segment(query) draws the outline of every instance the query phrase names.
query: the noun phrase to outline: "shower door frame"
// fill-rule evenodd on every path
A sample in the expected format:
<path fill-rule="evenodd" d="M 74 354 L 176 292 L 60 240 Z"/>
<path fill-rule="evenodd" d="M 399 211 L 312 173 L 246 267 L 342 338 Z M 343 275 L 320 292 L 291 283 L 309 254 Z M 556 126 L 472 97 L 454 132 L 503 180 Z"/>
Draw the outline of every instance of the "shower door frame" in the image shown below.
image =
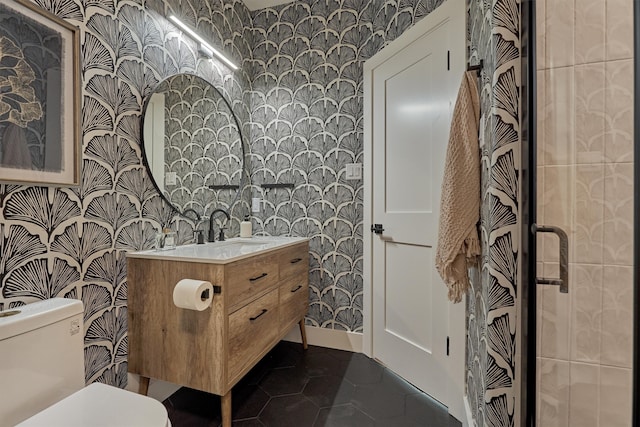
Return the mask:
<path fill-rule="evenodd" d="M 522 199 L 521 243 L 522 251 L 520 302 L 521 348 L 520 373 L 520 426 L 536 427 L 536 361 L 537 329 L 536 320 L 537 298 L 535 278 L 537 249 L 535 239 L 530 230 L 531 225 L 536 222 L 537 203 L 536 144 L 537 117 L 536 102 L 537 85 L 536 78 L 536 15 L 536 0 L 523 0 L 521 4 L 521 25 L 522 85 L 521 92 L 523 112 L 521 125 L 522 145 L 521 149 Z"/>
<path fill-rule="evenodd" d="M 520 426 L 536 427 L 536 334 L 537 286 L 536 281 L 536 241 L 530 226 L 536 222 L 537 201 L 536 194 L 537 183 L 536 164 L 536 126 L 537 120 L 536 97 L 537 90 L 536 71 L 536 0 L 521 0 L 522 80 L 522 104 L 523 108 L 522 125 L 522 208 L 521 235 L 522 241 L 521 288 L 520 292 L 521 306 L 521 320 L 520 401 Z M 640 123 L 640 0 L 633 0 L 634 28 L 634 174 L 633 182 L 634 188 L 633 216 L 634 220 L 633 239 L 634 243 L 633 264 L 633 323 L 632 426 L 640 426 L 640 326 L 640 290 L 637 285 L 640 278 L 640 232 L 640 196 L 634 191 L 640 188 L 640 132 L 636 131 L 636 124 Z"/>
<path fill-rule="evenodd" d="M 634 133 L 633 137 L 634 143 L 634 177 L 633 181 L 634 189 L 633 219 L 634 225 L 633 278 L 633 360 L 632 385 L 633 389 L 632 404 L 633 411 L 632 418 L 632 426 L 640 426 L 640 395 L 639 391 L 640 383 L 640 328 L 638 324 L 640 320 L 640 291 L 638 287 L 638 281 L 640 277 L 640 235 L 640 229 L 637 225 L 640 220 L 640 198 L 636 195 L 635 190 L 640 188 L 640 136 L 636 127 L 640 120 L 640 67 L 639 63 L 640 55 L 640 5 L 638 1 L 634 0 L 633 21 L 634 45 L 633 49 L 634 55 Z"/>

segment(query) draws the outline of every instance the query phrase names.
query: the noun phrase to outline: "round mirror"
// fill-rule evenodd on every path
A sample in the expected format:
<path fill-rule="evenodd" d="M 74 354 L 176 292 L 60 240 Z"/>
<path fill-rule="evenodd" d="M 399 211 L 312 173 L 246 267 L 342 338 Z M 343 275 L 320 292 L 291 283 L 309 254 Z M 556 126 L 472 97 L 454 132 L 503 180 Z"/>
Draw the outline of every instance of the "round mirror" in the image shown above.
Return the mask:
<path fill-rule="evenodd" d="M 244 149 L 239 123 L 227 101 L 217 89 L 200 77 L 189 74 L 179 74 L 170 77 L 160 83 L 146 103 L 143 115 L 144 158 L 158 190 L 168 203 L 182 214 L 188 209 L 192 209 L 202 217 L 219 207 L 230 211 L 244 184 Z"/>

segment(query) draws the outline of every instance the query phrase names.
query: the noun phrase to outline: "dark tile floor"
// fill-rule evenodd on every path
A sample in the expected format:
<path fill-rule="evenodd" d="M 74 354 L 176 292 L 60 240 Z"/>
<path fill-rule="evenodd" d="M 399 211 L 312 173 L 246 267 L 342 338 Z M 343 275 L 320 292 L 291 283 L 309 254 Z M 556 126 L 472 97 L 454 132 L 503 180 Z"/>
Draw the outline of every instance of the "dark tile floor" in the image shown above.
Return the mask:
<path fill-rule="evenodd" d="M 361 354 L 312 346 L 305 352 L 300 344 L 282 341 L 268 354 L 233 388 L 232 397 L 233 425 L 245 427 L 262 426 L 289 427 L 310 427 L 314 426 L 349 427 L 381 426 L 388 427 L 457 427 L 461 424 L 449 415 L 444 407 L 375 361 Z M 167 409 L 173 427 L 219 426 L 221 421 L 220 412 L 220 397 L 183 387 L 163 402 Z"/>

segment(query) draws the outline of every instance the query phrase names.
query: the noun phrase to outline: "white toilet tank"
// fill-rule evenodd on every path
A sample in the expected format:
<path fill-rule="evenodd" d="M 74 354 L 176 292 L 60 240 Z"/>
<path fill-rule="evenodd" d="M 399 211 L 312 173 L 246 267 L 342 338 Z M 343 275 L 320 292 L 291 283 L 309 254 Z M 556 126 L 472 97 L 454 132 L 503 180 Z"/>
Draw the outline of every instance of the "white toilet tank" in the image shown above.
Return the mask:
<path fill-rule="evenodd" d="M 2 398 L 0 400 L 0 426 L 15 425 L 47 407 L 81 389 L 85 386 L 83 351 L 84 330 L 83 325 L 83 303 L 78 300 L 55 298 L 5 310 L 0 313 L 0 385 Z"/>

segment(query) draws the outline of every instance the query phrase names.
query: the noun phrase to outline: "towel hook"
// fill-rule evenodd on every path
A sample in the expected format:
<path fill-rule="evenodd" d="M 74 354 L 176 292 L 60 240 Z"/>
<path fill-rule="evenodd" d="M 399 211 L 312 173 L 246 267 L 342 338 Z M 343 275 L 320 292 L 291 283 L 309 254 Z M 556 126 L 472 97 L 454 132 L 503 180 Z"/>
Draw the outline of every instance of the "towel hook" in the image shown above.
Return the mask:
<path fill-rule="evenodd" d="M 467 67 L 467 71 L 477 71 L 478 75 L 480 75 L 484 65 L 484 61 L 481 59 L 477 65 L 468 65 Z"/>

